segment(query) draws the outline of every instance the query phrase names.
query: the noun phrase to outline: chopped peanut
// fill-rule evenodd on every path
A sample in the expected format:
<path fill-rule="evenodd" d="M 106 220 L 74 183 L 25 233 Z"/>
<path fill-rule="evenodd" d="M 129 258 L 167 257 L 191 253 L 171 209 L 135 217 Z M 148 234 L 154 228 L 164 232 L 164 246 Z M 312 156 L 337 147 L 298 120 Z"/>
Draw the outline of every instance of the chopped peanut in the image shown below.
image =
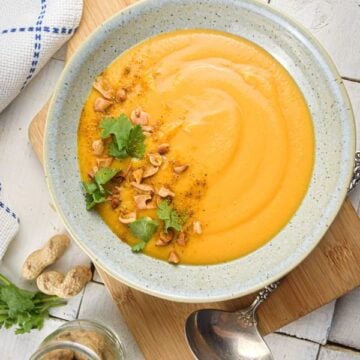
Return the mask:
<path fill-rule="evenodd" d="M 96 155 L 100 155 L 102 154 L 104 150 L 104 146 L 102 138 L 97 140 L 93 141 L 92 146 L 93 154 Z"/>
<path fill-rule="evenodd" d="M 152 133 L 154 129 L 153 126 L 147 125 L 142 125 L 141 127 L 144 132 Z"/>
<path fill-rule="evenodd" d="M 145 192 L 154 193 L 154 187 L 152 185 L 144 184 L 139 184 L 135 182 L 130 182 L 130 184 L 136 189 Z"/>
<path fill-rule="evenodd" d="M 137 208 L 141 210 L 144 209 L 149 209 L 148 204 L 147 204 L 152 198 L 152 196 L 148 194 L 145 194 L 141 195 L 135 195 L 134 198 Z"/>
<path fill-rule="evenodd" d="M 137 184 L 140 184 L 142 180 L 144 172 L 145 171 L 141 168 L 139 168 L 137 169 L 132 172 L 132 176 Z"/>
<path fill-rule="evenodd" d="M 161 232 L 159 237 L 155 244 L 157 246 L 165 246 L 169 244 L 172 240 L 174 236 L 173 232 L 169 232 L 167 233 Z"/>
<path fill-rule="evenodd" d="M 133 124 L 140 125 L 147 125 L 149 121 L 149 115 L 140 108 L 137 108 L 131 112 L 130 118 L 133 123 Z"/>
<path fill-rule="evenodd" d="M 95 175 L 99 168 L 97 167 L 99 166 L 95 166 L 92 168 L 93 169 L 89 171 L 88 175 L 90 178 L 94 178 Z"/>
<path fill-rule="evenodd" d="M 161 155 L 159 154 L 150 154 L 152 153 L 148 154 L 149 160 L 151 164 L 158 167 L 161 166 L 163 160 Z"/>
<path fill-rule="evenodd" d="M 156 174 L 159 170 L 159 167 L 149 166 L 151 167 L 147 167 L 144 171 L 143 174 L 143 178 L 147 178 L 152 176 Z"/>
<path fill-rule="evenodd" d="M 180 260 L 179 256 L 178 255 L 175 251 L 171 250 L 173 251 L 170 251 L 168 259 L 168 262 L 174 264 L 178 264 Z"/>
<path fill-rule="evenodd" d="M 202 232 L 202 227 L 200 221 L 194 221 L 193 224 L 193 229 L 194 233 L 199 234 L 203 233 Z"/>
<path fill-rule="evenodd" d="M 176 243 L 181 246 L 185 246 L 187 241 L 186 234 L 184 232 L 180 232 L 177 237 L 176 239 Z"/>
<path fill-rule="evenodd" d="M 127 97 L 127 93 L 125 89 L 123 88 L 119 88 L 121 89 L 118 89 L 116 93 L 115 98 L 117 102 L 122 102 L 126 101 Z"/>
<path fill-rule="evenodd" d="M 120 204 L 120 200 L 119 197 L 115 196 L 111 196 L 110 199 L 112 209 L 116 209 Z"/>
<path fill-rule="evenodd" d="M 101 97 L 99 97 L 95 100 L 94 105 L 94 111 L 99 112 L 105 112 L 112 104 L 112 102 Z"/>
<path fill-rule="evenodd" d="M 163 155 L 169 152 L 170 146 L 168 143 L 164 143 L 160 145 L 159 145 L 158 149 L 158 153 L 161 155 Z"/>
<path fill-rule="evenodd" d="M 113 158 L 111 157 L 108 157 L 104 158 L 97 158 L 96 160 L 98 168 L 99 167 L 109 167 L 111 164 L 113 160 Z"/>
<path fill-rule="evenodd" d="M 183 164 L 185 165 L 174 166 L 173 169 L 176 174 L 180 174 L 184 172 L 188 169 L 189 165 L 187 164 Z"/>
<path fill-rule="evenodd" d="M 114 97 L 114 91 L 111 86 L 103 77 L 99 76 L 95 81 L 93 84 L 93 86 L 105 99 L 110 100 Z"/>
<path fill-rule="evenodd" d="M 175 197 L 175 193 L 170 190 L 169 188 L 162 186 L 158 191 L 157 193 L 160 197 L 165 198 L 169 196 L 171 197 Z"/>
<path fill-rule="evenodd" d="M 132 222 L 136 221 L 137 216 L 136 212 L 130 212 L 132 213 L 128 213 L 126 217 L 119 217 L 118 219 L 121 223 L 126 224 L 132 223 Z"/>

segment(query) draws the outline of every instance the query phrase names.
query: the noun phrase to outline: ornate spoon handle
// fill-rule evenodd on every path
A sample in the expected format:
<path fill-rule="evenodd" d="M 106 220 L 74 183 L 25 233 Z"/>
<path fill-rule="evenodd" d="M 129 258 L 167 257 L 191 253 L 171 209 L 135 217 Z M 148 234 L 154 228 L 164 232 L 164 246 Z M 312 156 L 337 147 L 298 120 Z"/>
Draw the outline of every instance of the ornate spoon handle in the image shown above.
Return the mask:
<path fill-rule="evenodd" d="M 356 186 L 360 181 L 360 152 L 356 152 L 355 157 L 355 163 L 354 167 L 353 176 L 349 186 L 348 192 L 351 192 Z"/>

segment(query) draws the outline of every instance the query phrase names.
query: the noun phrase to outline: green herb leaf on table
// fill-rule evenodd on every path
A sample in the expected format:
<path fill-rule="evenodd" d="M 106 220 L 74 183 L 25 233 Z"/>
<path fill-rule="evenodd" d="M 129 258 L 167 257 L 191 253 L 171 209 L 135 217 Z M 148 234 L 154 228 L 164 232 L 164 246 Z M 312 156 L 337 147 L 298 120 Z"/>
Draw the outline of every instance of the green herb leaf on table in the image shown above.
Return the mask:
<path fill-rule="evenodd" d="M 143 158 L 145 151 L 145 136 L 142 129 L 139 125 L 134 126 L 125 114 L 121 114 L 118 118 L 106 118 L 101 121 L 100 126 L 102 130 L 101 135 L 103 139 L 111 136 L 111 141 L 108 146 L 108 154 L 111 156 L 122 159 L 128 157 Z"/>
<path fill-rule="evenodd" d="M 66 304 L 66 301 L 55 296 L 51 296 L 38 292 L 33 292 L 21 289 L 16 286 L 7 279 L 7 278 L 0 274 L 0 328 L 4 327 L 9 328 L 15 325 L 17 328 L 15 332 L 17 334 L 21 334 L 29 332 L 33 329 L 42 329 L 45 320 L 49 314 L 49 310 L 51 307 L 62 306 Z"/>
<path fill-rule="evenodd" d="M 147 243 L 152 237 L 158 228 L 158 221 L 153 220 L 149 217 L 143 217 L 129 224 L 129 227 L 133 235 L 141 241 L 132 247 L 132 251 L 137 252 L 143 250 Z"/>
<path fill-rule="evenodd" d="M 85 191 L 85 199 L 87 211 L 88 210 L 92 209 L 96 204 L 101 203 L 106 201 L 106 195 L 107 193 L 103 186 L 111 180 L 119 171 L 118 169 L 104 167 L 99 169 L 95 174 L 94 181 L 88 182 L 83 182 L 83 186 Z"/>
<path fill-rule="evenodd" d="M 182 225 L 185 223 L 186 219 L 186 215 L 184 214 L 180 214 L 171 206 L 170 202 L 166 200 L 162 200 L 158 205 L 157 210 L 157 214 L 160 219 L 164 221 L 164 228 L 166 233 L 171 228 L 177 231 L 181 231 L 182 229 Z"/>

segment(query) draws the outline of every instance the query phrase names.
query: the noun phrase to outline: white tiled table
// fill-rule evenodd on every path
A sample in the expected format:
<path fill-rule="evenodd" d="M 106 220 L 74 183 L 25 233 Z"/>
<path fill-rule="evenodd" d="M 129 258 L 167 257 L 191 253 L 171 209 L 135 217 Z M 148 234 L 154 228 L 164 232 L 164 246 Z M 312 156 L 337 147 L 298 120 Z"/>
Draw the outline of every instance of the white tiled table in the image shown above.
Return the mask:
<path fill-rule="evenodd" d="M 61 49 L 52 59 L 26 89 L 0 116 L 0 180 L 4 182 L 5 198 L 14 206 L 21 218 L 20 232 L 11 245 L 4 259 L 0 264 L 0 271 L 20 285 L 32 287 L 20 279 L 20 265 L 28 253 L 42 244 L 53 234 L 64 230 L 61 221 L 51 206 L 42 169 L 28 141 L 27 130 L 30 121 L 47 100 L 64 65 L 65 49 Z M 276 360 L 360 360 L 360 288 L 351 293 L 285 327 L 275 334 L 268 335 L 266 339 L 273 351 Z M 309 29 L 321 42 L 331 55 L 345 81 L 353 106 L 358 125 L 358 139 L 360 139 L 360 0 L 271 0 L 269 5 L 284 11 L 295 18 Z M 141 353 L 96 272 L 93 280 L 80 295 L 71 300 L 66 307 L 55 309 L 42 331 L 34 331 L 24 336 L 15 336 L 12 331 L 0 330 L 0 360 L 18 360 L 27 359 L 44 337 L 64 322 L 76 318 L 97 318 L 112 327 L 122 339 L 127 349 L 129 360 L 142 359 Z M 65 270 L 78 263 L 90 264 L 89 259 L 72 243 L 72 248 L 56 267 Z M 352 196 L 354 206 L 360 212 L 360 186 Z"/>

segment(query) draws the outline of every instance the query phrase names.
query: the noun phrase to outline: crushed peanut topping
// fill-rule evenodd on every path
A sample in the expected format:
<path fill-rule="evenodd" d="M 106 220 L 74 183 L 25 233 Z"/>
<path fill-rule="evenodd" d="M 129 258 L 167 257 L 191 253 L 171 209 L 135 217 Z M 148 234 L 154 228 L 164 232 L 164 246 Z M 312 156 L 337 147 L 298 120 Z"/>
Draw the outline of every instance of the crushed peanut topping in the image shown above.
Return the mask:
<path fill-rule="evenodd" d="M 125 89 L 123 88 L 119 88 L 121 89 L 118 89 L 116 93 L 115 98 L 117 102 L 122 102 L 126 101 L 127 97 L 127 93 Z"/>
<path fill-rule="evenodd" d="M 173 170 L 176 174 L 180 174 L 184 172 L 188 169 L 189 165 L 187 164 L 183 164 L 185 165 L 181 165 L 175 166 L 174 165 Z"/>
<path fill-rule="evenodd" d="M 187 238 L 185 232 L 181 231 L 183 232 L 179 232 L 176 238 L 176 243 L 181 246 L 185 246 L 187 241 Z"/>
<path fill-rule="evenodd" d="M 148 178 L 154 175 L 159 171 L 159 167 L 151 166 L 149 167 L 148 167 L 144 170 L 143 175 L 142 177 L 144 178 Z"/>
<path fill-rule="evenodd" d="M 142 180 L 144 172 L 145 171 L 141 168 L 139 168 L 137 169 L 132 172 L 132 176 L 137 184 L 140 184 Z"/>
<path fill-rule="evenodd" d="M 135 182 L 130 182 L 131 185 L 136 189 L 140 191 L 145 192 L 154 193 L 154 187 L 152 185 L 144 184 L 139 184 Z"/>
<path fill-rule="evenodd" d="M 98 166 L 93 166 L 93 168 L 89 171 L 88 175 L 90 178 L 94 178 L 94 177 L 96 173 L 99 169 Z"/>
<path fill-rule="evenodd" d="M 150 153 L 149 155 L 148 153 L 149 160 L 152 165 L 159 167 L 162 165 L 163 159 L 161 155 L 159 154 L 154 153 Z"/>
<path fill-rule="evenodd" d="M 163 143 L 158 146 L 158 153 L 161 155 L 163 155 L 169 152 L 170 148 L 170 145 L 167 143 Z"/>
<path fill-rule="evenodd" d="M 160 235 L 155 244 L 157 246 L 165 246 L 169 244 L 173 239 L 174 237 L 174 233 L 171 231 L 170 231 L 167 233 L 161 232 Z"/>
<path fill-rule="evenodd" d="M 193 230 L 195 234 L 202 234 L 202 227 L 200 221 L 194 221 L 193 224 Z"/>
<path fill-rule="evenodd" d="M 175 193 L 168 188 L 164 186 L 163 186 L 158 190 L 157 194 L 162 198 L 171 197 L 175 197 Z"/>
<path fill-rule="evenodd" d="M 97 165 L 99 168 L 102 167 L 109 167 L 113 161 L 113 158 L 111 157 L 108 157 L 104 158 L 98 158 L 96 159 Z"/>
<path fill-rule="evenodd" d="M 96 99 L 94 103 L 94 111 L 99 112 L 105 112 L 112 104 L 112 102 L 101 97 L 100 97 Z"/>
<path fill-rule="evenodd" d="M 149 121 L 149 117 L 148 113 L 144 112 L 141 108 L 135 108 L 137 109 L 133 110 L 130 116 L 130 118 L 133 124 L 138 125 L 147 125 Z"/>
<path fill-rule="evenodd" d="M 147 203 L 151 201 L 152 197 L 150 194 L 143 194 L 141 195 L 135 195 L 134 198 L 136 205 L 138 209 L 142 210 L 146 209 L 152 208 L 153 205 Z"/>
<path fill-rule="evenodd" d="M 93 84 L 93 86 L 105 99 L 110 100 L 114 97 L 114 91 L 108 82 L 101 76 L 99 76 L 95 81 Z"/>
<path fill-rule="evenodd" d="M 126 217 L 121 217 L 121 215 L 118 219 L 121 223 L 126 224 L 132 223 L 132 222 L 136 221 L 137 217 L 137 216 L 136 212 L 131 212 L 126 215 Z"/>
<path fill-rule="evenodd" d="M 178 264 L 180 261 L 180 259 L 177 253 L 173 250 L 169 252 L 168 262 L 174 264 Z"/>
<path fill-rule="evenodd" d="M 102 139 L 98 139 L 98 140 L 93 141 L 92 146 L 93 154 L 98 156 L 102 154 L 104 150 L 104 144 Z"/>
<path fill-rule="evenodd" d="M 142 125 L 141 127 L 144 132 L 152 133 L 154 130 L 153 126 L 149 125 Z"/>

